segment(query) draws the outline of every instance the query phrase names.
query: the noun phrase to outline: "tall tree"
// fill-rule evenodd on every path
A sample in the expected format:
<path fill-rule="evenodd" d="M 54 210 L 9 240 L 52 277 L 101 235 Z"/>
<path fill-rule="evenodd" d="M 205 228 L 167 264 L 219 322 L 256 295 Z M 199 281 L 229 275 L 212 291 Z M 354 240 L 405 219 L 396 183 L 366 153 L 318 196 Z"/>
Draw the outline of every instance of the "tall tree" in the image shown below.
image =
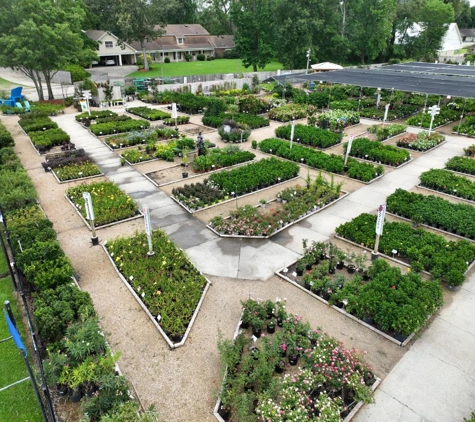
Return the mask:
<path fill-rule="evenodd" d="M 84 47 L 84 39 L 81 33 L 81 25 L 86 15 L 82 0 L 24 0 L 17 2 L 10 0 L 5 0 L 0 5 L 0 32 L 0 64 L 9 67 L 19 70 L 33 80 L 40 99 L 44 99 L 41 79 L 43 78 L 46 84 L 49 98 L 53 100 L 54 96 L 51 85 L 51 79 L 58 70 L 70 63 L 77 63 L 93 59 L 97 55 L 92 49 Z"/>
<path fill-rule="evenodd" d="M 438 53 L 442 46 L 442 41 L 450 23 L 454 21 L 454 16 L 452 4 L 445 3 L 441 0 L 426 0 L 417 17 L 417 20 L 420 31 L 418 35 L 411 38 L 408 44 L 410 56 L 416 59 L 432 60 L 436 58 Z"/>
<path fill-rule="evenodd" d="M 168 12 L 165 18 L 167 23 L 172 24 L 191 24 L 196 23 L 197 17 L 197 3 L 193 0 L 181 0 L 179 6 L 171 8 Z"/>
<path fill-rule="evenodd" d="M 279 60 L 286 69 L 292 69 L 305 68 L 307 60 L 307 51 L 310 51 L 310 58 L 316 58 L 317 48 L 313 40 L 314 36 L 322 26 L 322 21 L 315 16 L 314 12 L 318 6 L 319 0 L 278 0 L 276 5 L 274 29 L 276 33 L 275 51 Z"/>
<path fill-rule="evenodd" d="M 356 0 L 348 3 L 348 38 L 354 54 L 358 55 L 362 64 L 364 64 L 366 59 L 372 60 L 387 48 L 391 35 L 393 21 L 396 15 L 396 0 Z"/>
<path fill-rule="evenodd" d="M 99 15 L 102 28 L 100 29 L 110 31 L 119 38 L 119 44 L 136 41 L 140 43 L 142 52 L 144 59 L 144 67 L 146 71 L 150 69 L 146 53 L 146 42 L 159 38 L 164 32 L 166 17 L 173 10 L 177 7 L 177 3 L 173 0 L 117 0 L 113 1 L 105 0 L 86 0 L 86 4 L 91 11 Z"/>
<path fill-rule="evenodd" d="M 274 55 L 274 31 L 273 18 L 275 5 L 273 0 L 236 0 L 231 7 L 231 18 L 236 30 L 234 34 L 236 49 L 240 56 L 245 67 L 252 66 L 255 73 L 258 67 L 264 68 L 271 60 Z"/>
<path fill-rule="evenodd" d="M 234 28 L 231 21 L 230 13 L 232 4 L 234 0 L 203 0 L 197 3 L 197 22 L 199 23 L 213 35 L 229 35 L 234 33 Z"/>

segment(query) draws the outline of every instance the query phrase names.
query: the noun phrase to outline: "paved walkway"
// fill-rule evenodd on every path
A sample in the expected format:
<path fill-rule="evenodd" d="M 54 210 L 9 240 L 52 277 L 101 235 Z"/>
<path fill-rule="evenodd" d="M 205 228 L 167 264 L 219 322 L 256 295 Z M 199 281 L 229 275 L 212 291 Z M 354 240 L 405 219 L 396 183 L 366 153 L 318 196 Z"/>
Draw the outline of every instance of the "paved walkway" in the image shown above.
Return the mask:
<path fill-rule="evenodd" d="M 153 227 L 162 227 L 180 247 L 184 249 L 198 268 L 206 274 L 264 281 L 285 263 L 294 260 L 301 251 L 302 238 L 323 241 L 333 236 L 335 227 L 364 212 L 372 212 L 397 188 L 409 189 L 419 183 L 418 174 L 431 168 L 442 168 L 449 157 L 462 154 L 463 148 L 474 142 L 463 137 L 448 137 L 448 142 L 435 150 L 386 175 L 380 180 L 357 190 L 335 205 L 268 240 L 245 240 L 221 239 L 208 230 L 203 223 L 190 215 L 131 166 L 121 166 L 119 158 L 100 141 L 84 129 L 80 129 L 73 116 L 68 114 L 53 118 L 69 135 L 77 147 L 85 149 L 101 168 L 105 175 L 136 200 L 139 205 L 149 205 Z M 458 293 L 445 295 L 454 300 L 444 308 L 384 381 L 376 392 L 376 404 L 363 407 L 354 421 L 428 421 L 437 422 L 460 421 L 475 408 L 475 364 L 471 356 L 475 348 L 474 305 L 475 281 L 473 275 Z"/>

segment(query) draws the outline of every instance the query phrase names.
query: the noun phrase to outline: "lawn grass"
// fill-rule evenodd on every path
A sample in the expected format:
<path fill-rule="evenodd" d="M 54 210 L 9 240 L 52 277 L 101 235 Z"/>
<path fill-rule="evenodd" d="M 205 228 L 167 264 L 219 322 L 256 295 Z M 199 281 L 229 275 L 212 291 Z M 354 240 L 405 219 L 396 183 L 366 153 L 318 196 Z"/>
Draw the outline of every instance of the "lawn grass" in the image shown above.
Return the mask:
<path fill-rule="evenodd" d="M 13 88 L 21 85 L 13 83 L 13 82 L 7 80 L 0 77 L 0 90 L 9 90 Z"/>
<path fill-rule="evenodd" d="M 178 62 L 154 64 L 152 64 L 153 70 L 147 72 L 141 71 L 134 72 L 128 75 L 128 77 L 160 77 L 181 76 L 185 76 L 207 74 L 222 74 L 248 72 L 252 72 L 252 67 L 244 68 L 240 59 L 216 59 L 218 60 L 208 61 Z M 282 64 L 276 61 L 272 61 L 263 69 L 259 68 L 258 71 L 274 71 L 283 68 Z"/>
<path fill-rule="evenodd" d="M 18 421 L 39 422 L 43 420 L 41 412 L 31 382 L 28 380 L 10 388 L 0 392 L 0 421 Z M 0 343 L 0 388 L 27 377 L 28 373 L 21 353 L 12 340 Z M 0 303 L 3 304 L 5 300 L 9 300 L 21 336 L 25 345 L 26 341 L 25 329 L 22 323 L 21 316 L 16 305 L 16 299 L 13 290 L 12 281 L 10 277 L 0 278 Z M 0 316 L 0 340 L 10 336 L 5 319 L 2 312 Z M 6 264 L 3 253 L 0 250 L 0 268 L 3 268 Z"/>

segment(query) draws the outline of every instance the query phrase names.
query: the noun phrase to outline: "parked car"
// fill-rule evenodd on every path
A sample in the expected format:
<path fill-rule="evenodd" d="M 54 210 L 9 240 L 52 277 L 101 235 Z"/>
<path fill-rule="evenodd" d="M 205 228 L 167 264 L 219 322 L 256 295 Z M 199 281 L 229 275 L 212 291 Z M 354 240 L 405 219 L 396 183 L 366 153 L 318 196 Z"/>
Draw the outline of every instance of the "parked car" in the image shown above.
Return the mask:
<path fill-rule="evenodd" d="M 104 62 L 105 65 L 107 66 L 111 65 L 115 65 L 115 63 L 116 65 L 115 60 L 111 59 L 106 59 Z"/>

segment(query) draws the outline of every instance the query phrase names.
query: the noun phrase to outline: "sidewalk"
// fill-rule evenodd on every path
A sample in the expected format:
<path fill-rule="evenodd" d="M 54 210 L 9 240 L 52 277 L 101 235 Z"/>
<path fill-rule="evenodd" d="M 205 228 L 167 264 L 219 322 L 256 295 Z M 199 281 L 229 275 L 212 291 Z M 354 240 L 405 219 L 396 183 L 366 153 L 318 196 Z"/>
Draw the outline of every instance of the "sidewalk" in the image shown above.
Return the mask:
<path fill-rule="evenodd" d="M 447 137 L 448 142 L 399 169 L 387 174 L 383 178 L 352 193 L 340 202 L 269 240 L 222 239 L 213 234 L 197 219 L 186 213 L 183 209 L 130 166 L 121 167 L 119 158 L 100 141 L 85 130 L 80 129 L 71 114 L 53 117 L 60 127 L 71 135 L 71 140 L 77 147 L 85 149 L 101 168 L 107 177 L 115 182 L 141 205 L 149 205 L 152 225 L 166 231 L 177 245 L 185 250 L 198 269 L 206 274 L 252 280 L 266 280 L 284 263 L 295 259 L 301 251 L 302 239 L 325 241 L 332 236 L 336 227 L 364 212 L 372 212 L 397 188 L 410 189 L 419 183 L 418 174 L 431 168 L 442 168 L 449 157 L 462 154 L 463 148 L 474 142 L 464 137 Z M 475 278 L 473 274 L 459 292 L 445 294 L 449 299 L 444 308 L 415 342 L 382 383 L 376 392 L 375 404 L 363 407 L 353 421 L 360 422 L 402 421 L 407 422 L 460 422 L 475 409 L 475 362 L 470 357 L 475 349 L 474 325 L 475 315 Z"/>

